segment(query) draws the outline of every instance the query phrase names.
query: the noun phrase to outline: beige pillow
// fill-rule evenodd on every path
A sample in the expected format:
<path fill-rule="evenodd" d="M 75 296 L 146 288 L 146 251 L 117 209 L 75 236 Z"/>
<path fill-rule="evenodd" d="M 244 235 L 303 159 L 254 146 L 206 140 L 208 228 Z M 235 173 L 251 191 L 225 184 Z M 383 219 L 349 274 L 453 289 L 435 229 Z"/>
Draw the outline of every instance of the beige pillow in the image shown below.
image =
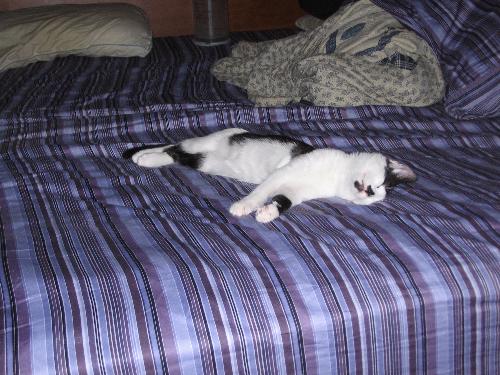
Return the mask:
<path fill-rule="evenodd" d="M 79 4 L 77 5 L 60 5 L 29 8 L 12 11 L 0 12 L 0 71 L 29 64 L 38 61 L 47 61 L 59 56 L 63 56 L 73 54 L 91 56 L 109 56 L 120 57 L 139 56 L 143 57 L 149 53 L 152 44 L 151 33 L 147 17 L 140 8 L 127 4 Z"/>
<path fill-rule="evenodd" d="M 311 15 L 307 14 L 303 16 L 296 20 L 295 25 L 298 28 L 304 31 L 310 31 L 323 24 L 324 21 Z"/>

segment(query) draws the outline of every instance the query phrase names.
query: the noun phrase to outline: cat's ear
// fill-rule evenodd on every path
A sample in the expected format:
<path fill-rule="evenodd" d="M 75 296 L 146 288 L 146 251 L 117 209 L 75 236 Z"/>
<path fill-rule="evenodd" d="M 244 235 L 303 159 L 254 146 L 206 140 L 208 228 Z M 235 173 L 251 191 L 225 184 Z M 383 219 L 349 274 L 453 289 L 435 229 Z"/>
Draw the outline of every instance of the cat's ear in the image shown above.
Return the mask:
<path fill-rule="evenodd" d="M 400 162 L 391 159 L 387 159 L 386 180 L 389 176 L 389 180 L 392 180 L 392 184 L 393 186 L 400 183 L 408 183 L 415 182 L 417 178 L 415 173 L 411 169 L 409 166 Z"/>

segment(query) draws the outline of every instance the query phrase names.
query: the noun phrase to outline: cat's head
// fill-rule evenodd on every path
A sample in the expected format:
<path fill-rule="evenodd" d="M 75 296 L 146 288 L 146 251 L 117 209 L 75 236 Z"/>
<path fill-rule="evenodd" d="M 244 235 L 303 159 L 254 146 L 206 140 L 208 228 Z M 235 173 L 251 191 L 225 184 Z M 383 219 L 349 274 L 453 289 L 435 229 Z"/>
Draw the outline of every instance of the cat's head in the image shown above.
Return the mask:
<path fill-rule="evenodd" d="M 397 185 L 403 183 L 410 183 L 416 181 L 416 176 L 409 166 L 395 160 L 383 157 L 372 158 L 367 164 L 360 176 L 354 180 L 353 185 L 355 191 L 355 197 L 354 202 L 360 204 L 370 204 L 384 199 L 388 191 L 389 191 Z"/>

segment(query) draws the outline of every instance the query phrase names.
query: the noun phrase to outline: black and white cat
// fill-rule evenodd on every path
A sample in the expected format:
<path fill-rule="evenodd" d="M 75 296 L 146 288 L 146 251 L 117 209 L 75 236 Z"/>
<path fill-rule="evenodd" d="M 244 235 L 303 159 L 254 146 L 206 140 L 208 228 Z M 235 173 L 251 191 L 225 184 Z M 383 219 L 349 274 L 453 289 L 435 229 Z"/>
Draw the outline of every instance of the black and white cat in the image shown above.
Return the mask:
<path fill-rule="evenodd" d="M 317 149 L 305 143 L 282 136 L 253 134 L 237 127 L 220 131 L 206 136 L 188 139 L 174 145 L 148 146 L 127 150 L 123 156 L 144 167 L 156 168 L 176 163 L 193 168 L 206 173 L 233 178 L 258 185 L 250 194 L 231 206 L 229 211 L 235 216 L 241 216 L 256 212 L 256 219 L 260 222 L 269 222 L 291 207 L 308 200 L 319 198 L 338 197 L 358 204 L 367 205 L 384 199 L 388 190 L 400 183 L 412 182 L 416 180 L 414 172 L 407 166 L 377 153 L 356 153 L 348 154 L 342 151 L 333 149 Z"/>

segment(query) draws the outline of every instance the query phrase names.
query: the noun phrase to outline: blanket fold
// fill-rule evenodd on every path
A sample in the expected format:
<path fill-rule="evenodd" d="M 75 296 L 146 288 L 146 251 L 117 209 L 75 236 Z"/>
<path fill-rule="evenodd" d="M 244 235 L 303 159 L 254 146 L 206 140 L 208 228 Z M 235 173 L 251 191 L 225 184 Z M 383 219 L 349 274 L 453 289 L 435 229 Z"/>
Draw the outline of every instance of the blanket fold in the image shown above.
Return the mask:
<path fill-rule="evenodd" d="M 246 89 L 249 97 L 257 106 L 279 106 L 294 101 L 306 100 L 317 105 L 342 106 L 352 106 L 376 104 L 385 105 L 427 106 L 442 99 L 445 87 L 438 61 L 425 41 L 412 32 L 406 29 L 391 15 L 368 0 L 362 0 L 345 6 L 316 28 L 282 39 L 257 43 L 241 42 L 234 47 L 230 56 L 217 61 L 211 71 L 219 80 L 226 81 Z"/>

